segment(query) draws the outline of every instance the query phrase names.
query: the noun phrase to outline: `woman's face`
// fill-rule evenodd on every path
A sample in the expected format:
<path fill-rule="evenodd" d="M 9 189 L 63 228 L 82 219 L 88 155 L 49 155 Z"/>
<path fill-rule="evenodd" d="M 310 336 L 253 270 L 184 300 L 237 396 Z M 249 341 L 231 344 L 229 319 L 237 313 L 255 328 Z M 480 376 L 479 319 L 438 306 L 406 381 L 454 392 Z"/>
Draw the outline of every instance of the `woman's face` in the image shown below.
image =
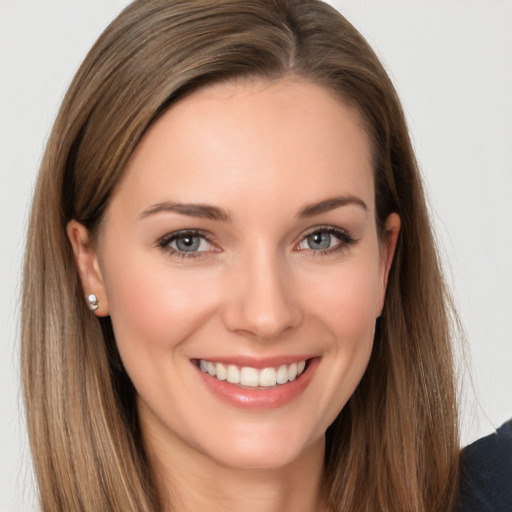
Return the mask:
<path fill-rule="evenodd" d="M 76 249 L 83 244 L 81 271 L 86 293 L 95 292 L 101 305 L 98 314 L 111 316 L 120 355 L 136 390 L 141 423 L 147 444 L 156 451 L 182 454 L 235 467 L 278 467 L 291 462 L 309 450 L 323 447 L 323 434 L 355 390 L 365 370 L 372 350 L 375 322 L 382 309 L 387 275 L 400 223 L 396 214 L 389 217 L 383 243 L 379 245 L 375 219 L 374 188 L 369 142 L 356 113 L 319 86 L 289 79 L 271 83 L 244 83 L 210 86 L 178 102 L 149 129 L 131 158 L 122 181 L 111 200 L 96 244 L 89 244 L 81 227 L 72 222 L 68 231 Z"/>

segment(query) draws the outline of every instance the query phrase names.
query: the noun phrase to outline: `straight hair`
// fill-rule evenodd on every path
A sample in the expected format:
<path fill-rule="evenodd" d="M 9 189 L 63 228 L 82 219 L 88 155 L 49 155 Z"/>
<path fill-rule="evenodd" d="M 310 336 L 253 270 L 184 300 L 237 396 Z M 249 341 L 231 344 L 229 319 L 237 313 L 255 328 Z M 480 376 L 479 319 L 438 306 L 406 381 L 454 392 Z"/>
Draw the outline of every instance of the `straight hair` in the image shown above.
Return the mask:
<path fill-rule="evenodd" d="M 343 16 L 320 0 L 135 0 L 112 22 L 89 52 L 67 92 L 54 125 L 38 175 L 27 236 L 22 303 L 22 375 L 28 430 L 43 512 L 160 511 L 161 504 L 144 448 L 135 403 L 135 391 L 118 355 L 110 318 L 97 318 L 88 310 L 66 231 L 68 221 L 75 219 L 97 234 L 110 199 L 122 177 L 128 160 L 149 126 L 182 97 L 210 84 L 234 80 L 276 80 L 290 76 L 318 84 L 358 110 L 369 138 L 373 154 L 377 225 L 381 236 L 386 217 L 394 211 L 401 217 L 401 231 L 389 279 L 384 309 L 378 321 L 370 363 L 356 391 L 327 432 L 323 484 L 326 500 L 334 511 L 447 512 L 453 509 L 457 494 L 459 467 L 459 442 L 451 340 L 454 312 L 441 270 L 420 177 L 399 99 L 388 75 L 367 42 Z"/>

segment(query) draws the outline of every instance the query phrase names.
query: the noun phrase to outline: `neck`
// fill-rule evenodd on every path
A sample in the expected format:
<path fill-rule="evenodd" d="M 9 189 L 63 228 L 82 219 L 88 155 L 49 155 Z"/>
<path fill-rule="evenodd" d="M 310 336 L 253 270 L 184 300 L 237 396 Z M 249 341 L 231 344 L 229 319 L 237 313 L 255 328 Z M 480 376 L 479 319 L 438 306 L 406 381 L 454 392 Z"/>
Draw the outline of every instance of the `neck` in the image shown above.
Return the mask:
<path fill-rule="evenodd" d="M 293 462 L 283 467 L 273 468 L 249 468 L 227 467 L 198 452 L 184 453 L 174 447 L 170 450 L 149 442 L 148 451 L 165 512 L 195 512 L 200 509 L 212 512 L 242 511 L 247 512 L 318 512 L 327 510 L 321 495 L 321 484 L 324 450 L 324 440 L 320 439 L 308 448 Z"/>

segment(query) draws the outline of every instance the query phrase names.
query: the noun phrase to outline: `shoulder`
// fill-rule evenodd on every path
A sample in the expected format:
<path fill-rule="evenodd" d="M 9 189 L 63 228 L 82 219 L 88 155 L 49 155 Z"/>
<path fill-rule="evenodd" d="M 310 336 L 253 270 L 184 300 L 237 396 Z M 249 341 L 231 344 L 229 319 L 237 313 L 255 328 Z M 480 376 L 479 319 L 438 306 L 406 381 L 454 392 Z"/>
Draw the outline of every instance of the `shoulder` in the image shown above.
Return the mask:
<path fill-rule="evenodd" d="M 461 453 L 461 474 L 458 512 L 512 512 L 512 419 L 507 422 L 494 433 L 477 441 L 463 449 Z"/>

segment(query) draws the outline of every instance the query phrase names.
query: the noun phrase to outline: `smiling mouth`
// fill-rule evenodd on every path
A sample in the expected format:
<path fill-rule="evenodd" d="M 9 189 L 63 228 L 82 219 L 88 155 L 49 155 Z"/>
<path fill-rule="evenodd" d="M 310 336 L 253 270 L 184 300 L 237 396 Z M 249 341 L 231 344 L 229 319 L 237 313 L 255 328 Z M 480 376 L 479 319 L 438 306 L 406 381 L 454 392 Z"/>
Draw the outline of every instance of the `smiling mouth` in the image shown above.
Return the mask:
<path fill-rule="evenodd" d="M 241 367 L 235 365 L 209 361 L 201 359 L 198 364 L 202 372 L 220 381 L 225 381 L 231 384 L 238 385 L 251 388 L 268 389 L 294 381 L 298 377 L 303 373 L 306 368 L 308 361 L 304 360 L 288 364 L 283 364 L 279 366 L 263 368 L 259 369 L 247 366 Z"/>

